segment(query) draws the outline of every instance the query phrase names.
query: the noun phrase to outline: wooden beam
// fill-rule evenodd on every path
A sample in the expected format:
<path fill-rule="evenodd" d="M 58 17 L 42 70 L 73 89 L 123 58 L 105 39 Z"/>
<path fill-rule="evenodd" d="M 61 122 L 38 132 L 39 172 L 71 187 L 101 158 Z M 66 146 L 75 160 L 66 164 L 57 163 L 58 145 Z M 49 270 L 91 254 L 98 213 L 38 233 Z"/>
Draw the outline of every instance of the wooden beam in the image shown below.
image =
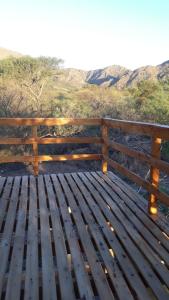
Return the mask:
<path fill-rule="evenodd" d="M 43 137 L 45 138 L 37 137 L 32 137 L 28 138 L 0 138 L 0 144 L 7 145 L 15 145 L 32 144 L 36 143 L 41 144 L 64 144 L 70 143 L 85 144 L 100 144 L 102 143 L 102 139 L 97 137 L 65 137 L 49 138 Z"/>
<path fill-rule="evenodd" d="M 38 161 L 36 157 L 38 156 L 38 143 L 36 142 L 37 134 L 37 126 L 33 126 L 32 129 L 32 137 L 34 138 L 33 147 L 33 155 L 34 159 L 33 163 L 34 175 L 37 176 L 39 172 L 39 170 Z"/>
<path fill-rule="evenodd" d="M 112 148 L 129 156 L 135 158 L 144 162 L 152 166 L 156 167 L 160 169 L 168 174 L 169 174 L 169 163 L 168 163 L 157 158 L 151 156 L 151 155 L 143 153 L 142 152 L 131 149 L 126 146 L 122 144 L 117 143 L 113 141 L 106 141 L 107 145 Z"/>
<path fill-rule="evenodd" d="M 72 118 L 0 118 L 0 126 L 37 126 L 42 125 L 49 126 L 60 125 L 58 126 L 65 125 L 94 125 L 96 126 L 101 125 L 102 119 L 100 118 L 76 118 L 78 119 Z"/>
<path fill-rule="evenodd" d="M 165 140 L 169 140 L 169 126 L 151 123 L 147 123 L 130 121 L 121 120 L 113 119 L 109 119 L 107 118 L 103 120 L 103 122 L 104 124 L 111 128 L 114 128 L 119 129 L 123 131 L 128 132 L 132 134 L 138 134 L 152 136 L 157 136 Z"/>
<path fill-rule="evenodd" d="M 153 137 L 152 140 L 152 156 L 158 159 L 160 158 L 161 140 L 161 138 Z M 158 168 L 153 166 L 150 170 L 150 181 L 153 187 L 158 188 L 159 184 L 159 179 L 160 173 Z M 155 194 L 153 193 L 151 193 L 149 197 L 149 205 L 148 209 L 150 214 L 157 214 L 157 198 Z"/>
<path fill-rule="evenodd" d="M 169 196 L 166 194 L 162 192 L 161 192 L 154 186 L 149 182 L 145 180 L 144 180 L 139 176 L 134 173 L 118 163 L 107 157 L 104 157 L 104 159 L 106 159 L 108 163 L 109 164 L 120 173 L 127 177 L 132 181 L 136 183 L 137 185 L 141 186 L 151 193 L 153 193 L 160 201 L 169 206 Z"/>
<path fill-rule="evenodd" d="M 39 155 L 34 157 L 32 156 L 1 156 L 0 159 L 0 163 L 5 163 L 22 162 L 34 162 L 34 158 L 39 161 L 37 162 L 46 161 L 58 161 L 77 160 L 101 160 L 102 158 L 102 154 L 68 154 L 64 155 Z"/>
<path fill-rule="evenodd" d="M 108 167 L 107 161 L 104 158 L 104 156 L 108 156 L 108 146 L 105 142 L 108 138 L 108 127 L 104 125 L 103 124 L 101 128 L 102 136 L 103 143 L 102 146 L 102 153 L 103 157 L 102 162 L 102 171 L 103 173 L 107 173 Z"/>

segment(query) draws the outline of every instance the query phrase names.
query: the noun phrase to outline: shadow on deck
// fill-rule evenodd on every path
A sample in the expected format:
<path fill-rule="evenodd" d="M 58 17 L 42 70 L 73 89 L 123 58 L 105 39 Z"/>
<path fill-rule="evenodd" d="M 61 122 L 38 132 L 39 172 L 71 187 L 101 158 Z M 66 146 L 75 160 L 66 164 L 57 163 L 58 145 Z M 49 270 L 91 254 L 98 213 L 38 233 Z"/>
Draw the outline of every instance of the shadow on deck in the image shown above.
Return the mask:
<path fill-rule="evenodd" d="M 147 212 L 147 202 L 120 179 L 111 172 L 105 175 L 101 172 L 86 172 L 84 173 L 71 173 L 54 175 L 47 175 L 0 178 L 0 226 L 1 230 L 0 251 L 0 299 L 62 299 L 66 300 L 77 299 L 125 299 L 156 299 L 169 300 L 169 226 L 166 220 L 159 212 L 157 216 L 151 217 Z"/>

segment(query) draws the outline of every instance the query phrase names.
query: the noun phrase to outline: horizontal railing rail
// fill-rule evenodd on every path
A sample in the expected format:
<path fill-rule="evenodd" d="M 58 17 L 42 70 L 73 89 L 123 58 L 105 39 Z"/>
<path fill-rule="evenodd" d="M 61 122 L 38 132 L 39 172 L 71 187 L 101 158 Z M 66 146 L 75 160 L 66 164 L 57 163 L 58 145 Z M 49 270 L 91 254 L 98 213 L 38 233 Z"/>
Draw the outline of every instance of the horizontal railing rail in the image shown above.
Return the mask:
<path fill-rule="evenodd" d="M 55 138 L 49 138 L 45 137 L 41 138 L 42 137 L 37 137 L 33 138 L 0 138 L 0 144 L 4 145 L 8 144 L 9 145 L 15 145 L 32 144 L 36 143 L 41 144 L 70 144 L 74 143 L 81 144 L 91 144 L 95 143 L 96 144 L 100 144 L 102 143 L 102 139 L 97 137 L 65 137 L 59 138 L 61 137 Z"/>
<path fill-rule="evenodd" d="M 157 199 L 169 206 L 169 196 L 165 193 L 160 191 L 159 188 L 160 171 L 169 174 L 169 163 L 166 162 L 160 159 L 161 153 L 161 144 L 163 140 L 169 140 L 169 126 L 157 124 L 138 122 L 128 121 L 113 119 L 104 119 L 103 124 L 106 133 L 103 137 L 104 151 L 103 156 L 104 172 L 108 172 L 107 171 L 108 164 L 117 171 L 138 185 L 144 188 L 150 193 L 149 198 L 149 205 L 148 209 L 151 214 L 157 214 Z M 130 148 L 125 145 L 117 143 L 109 139 L 109 129 L 118 129 L 124 132 L 131 134 L 137 134 L 141 135 L 150 136 L 152 140 L 151 145 L 151 153 L 147 154 Z M 149 181 L 136 174 L 122 165 L 110 158 L 108 154 L 110 149 L 118 151 L 126 155 L 141 161 L 150 165 L 150 179 Z"/>
<path fill-rule="evenodd" d="M 55 118 L 0 118 L 0 126 L 4 125 L 9 126 L 40 126 L 42 125 L 47 126 L 51 126 L 74 125 L 101 125 L 102 120 L 99 118 Z"/>
<path fill-rule="evenodd" d="M 107 127 L 112 128 L 116 128 L 126 132 L 144 135 L 158 137 L 162 138 L 164 140 L 169 140 L 169 126 L 151 123 L 140 122 L 128 121 L 123 120 L 111 119 L 105 118 L 104 121 L 104 123 Z"/>
<path fill-rule="evenodd" d="M 0 118 L 0 126 L 32 126 L 32 136 L 23 138 L 7 137 L 8 138 L 0 137 L 0 145 L 32 145 L 33 149 L 33 155 L 3 156 L 0 157 L 0 163 L 13 162 L 28 162 L 33 163 L 34 173 L 37 176 L 39 168 L 39 162 L 46 161 L 86 160 L 102 160 L 102 170 L 105 174 L 108 169 L 108 165 L 140 186 L 144 188 L 150 193 L 148 210 L 152 214 L 157 214 L 157 199 L 158 199 L 169 206 L 169 197 L 166 193 L 159 191 L 159 180 L 160 170 L 168 174 L 169 174 L 169 163 L 166 162 L 160 159 L 161 145 L 162 141 L 169 140 L 169 126 L 148 123 L 128 121 L 104 118 L 81 119 L 67 118 Z M 84 126 L 99 126 L 101 129 L 101 137 L 38 137 L 38 126 L 65 126 L 63 125 Z M 98 144 L 102 145 L 102 154 L 92 154 L 88 153 L 80 154 L 52 155 L 39 155 L 38 146 L 41 144 L 70 144 L 68 143 L 87 144 Z M 147 154 L 130 148 L 125 145 L 116 142 L 110 139 L 109 134 L 109 129 L 119 129 L 130 134 L 145 135 L 151 137 L 152 141 L 151 149 L 151 153 Z M 109 150 L 112 149 L 148 164 L 150 167 L 150 180 L 144 179 L 112 159 L 109 155 Z"/>
<path fill-rule="evenodd" d="M 9 138 L 11 137 L 4 138 L 0 138 L 0 145 L 32 145 L 33 149 L 33 154 L 31 155 L 4 156 L 0 156 L 0 163 L 26 162 L 30 162 L 33 164 L 34 174 L 38 176 L 39 170 L 39 162 L 46 161 L 55 161 L 78 160 L 102 160 L 102 154 L 78 154 L 56 155 L 39 155 L 38 150 L 38 145 L 43 144 L 68 144 L 72 143 L 83 144 L 102 144 L 103 141 L 101 137 L 51 137 L 38 137 L 38 126 L 63 126 L 67 125 L 84 126 L 102 126 L 102 120 L 98 118 L 83 119 L 63 118 L 0 118 L 0 126 L 32 126 L 32 136 L 23 138 Z"/>

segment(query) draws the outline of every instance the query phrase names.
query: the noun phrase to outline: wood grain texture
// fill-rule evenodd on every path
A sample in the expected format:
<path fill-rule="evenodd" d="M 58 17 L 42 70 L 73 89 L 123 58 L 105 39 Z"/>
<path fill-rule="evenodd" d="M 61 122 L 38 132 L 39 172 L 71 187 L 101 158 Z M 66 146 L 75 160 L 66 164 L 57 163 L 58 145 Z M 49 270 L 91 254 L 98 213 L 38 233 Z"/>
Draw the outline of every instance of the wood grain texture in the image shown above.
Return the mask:
<path fill-rule="evenodd" d="M 144 208 L 145 200 L 120 179 L 111 172 L 104 173 L 100 172 L 86 172 L 82 173 L 74 173 L 16 177 L 0 180 L 0 226 L 0 299 L 27 299 L 38 300 L 42 299 L 63 300 L 77 300 L 81 299 L 92 300 L 98 299 L 103 300 L 107 299 L 132 300 L 146 300 L 159 299 L 168 300 L 169 296 L 169 236 L 166 229 L 165 236 L 158 220 L 152 219 Z"/>
<path fill-rule="evenodd" d="M 34 175 L 37 176 L 39 171 L 38 162 L 37 155 L 38 157 L 38 143 L 36 142 L 37 134 L 38 136 L 37 126 L 33 126 L 32 129 L 32 136 L 34 139 L 33 146 L 32 144 L 33 150 L 33 163 Z"/>
<path fill-rule="evenodd" d="M 103 157 L 102 162 L 102 172 L 105 173 L 107 172 L 108 168 L 108 164 L 106 160 L 105 161 L 104 156 L 108 156 L 108 148 L 109 150 L 107 143 L 104 141 L 108 140 L 108 127 L 104 125 L 103 124 L 101 128 L 102 136 L 103 143 L 102 146 L 102 153 Z"/>
<path fill-rule="evenodd" d="M 99 118 L 83 118 L 58 118 L 0 118 L 0 126 L 39 126 L 41 125 L 48 126 L 74 125 L 86 125 L 91 126 L 89 125 L 94 125 L 96 126 L 101 125 L 101 119 Z"/>
<path fill-rule="evenodd" d="M 121 130 L 125 132 L 133 133 L 137 134 L 144 135 L 159 137 L 165 140 L 169 140 L 169 126 L 151 123 L 137 122 L 133 121 L 129 121 L 113 119 L 107 119 L 109 118 L 103 120 L 104 124 L 111 128 L 116 128 Z"/>
<path fill-rule="evenodd" d="M 5 145 L 17 145 L 32 144 L 36 142 L 36 143 L 41 144 L 69 144 L 73 143 L 82 144 L 102 144 L 102 140 L 101 138 L 93 137 L 59 137 L 55 138 L 55 137 L 50 138 L 44 137 L 43 138 L 39 137 L 31 137 L 29 138 L 0 138 L 0 144 Z"/>
<path fill-rule="evenodd" d="M 39 155 L 34 157 L 32 156 L 2 156 L 0 157 L 0 161 L 1 163 L 10 162 L 34 162 L 34 159 L 41 162 L 44 161 L 58 161 L 77 160 L 100 160 L 102 159 L 102 155 L 100 154 L 66 154 L 64 155 Z"/>

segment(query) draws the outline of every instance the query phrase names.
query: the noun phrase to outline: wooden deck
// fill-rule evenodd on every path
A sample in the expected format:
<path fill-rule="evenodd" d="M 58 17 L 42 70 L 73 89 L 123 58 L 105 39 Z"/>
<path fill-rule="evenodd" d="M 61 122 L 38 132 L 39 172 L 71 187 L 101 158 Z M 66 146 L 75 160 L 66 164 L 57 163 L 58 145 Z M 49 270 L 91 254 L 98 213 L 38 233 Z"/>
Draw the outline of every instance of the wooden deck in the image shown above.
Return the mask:
<path fill-rule="evenodd" d="M 77 299 L 89 300 L 98 299 L 106 300 L 113 299 L 152 299 L 169 300 L 169 225 L 164 217 L 160 215 L 152 217 L 147 213 L 147 205 L 146 201 L 115 175 L 109 171 L 106 176 L 100 172 L 85 173 L 78 173 L 51 175 L 47 175 L 0 178 L 0 263 L 0 299 L 16 300 L 21 299 L 42 299 L 46 300 L 53 299 L 62 299 L 66 300 Z"/>

